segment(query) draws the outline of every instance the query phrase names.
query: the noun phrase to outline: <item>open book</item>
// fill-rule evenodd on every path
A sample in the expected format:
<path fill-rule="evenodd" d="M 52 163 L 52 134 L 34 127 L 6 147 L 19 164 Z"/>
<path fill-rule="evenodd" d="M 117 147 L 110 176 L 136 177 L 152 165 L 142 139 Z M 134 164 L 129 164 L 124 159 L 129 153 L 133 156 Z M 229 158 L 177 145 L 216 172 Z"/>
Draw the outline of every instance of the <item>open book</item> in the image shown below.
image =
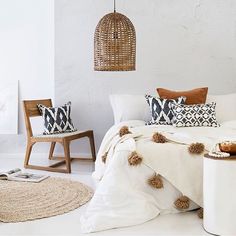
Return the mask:
<path fill-rule="evenodd" d="M 5 172 L 0 173 L 0 180 L 5 180 L 18 181 L 33 182 L 37 183 L 40 182 L 45 179 L 49 177 L 50 176 L 39 175 L 27 173 L 23 173 L 21 169 L 18 168 Z"/>

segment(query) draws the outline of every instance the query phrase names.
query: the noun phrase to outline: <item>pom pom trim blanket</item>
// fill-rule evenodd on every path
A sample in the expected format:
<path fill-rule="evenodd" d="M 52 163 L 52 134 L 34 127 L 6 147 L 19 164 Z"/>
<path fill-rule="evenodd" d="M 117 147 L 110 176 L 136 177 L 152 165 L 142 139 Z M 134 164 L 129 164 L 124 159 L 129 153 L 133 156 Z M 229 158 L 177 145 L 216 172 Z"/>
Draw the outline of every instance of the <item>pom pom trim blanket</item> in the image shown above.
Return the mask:
<path fill-rule="evenodd" d="M 220 127 L 216 128 L 209 127 L 179 128 L 171 126 L 145 126 L 144 121 L 128 121 L 113 126 L 106 134 L 99 150 L 94 172 L 93 176 L 99 183 L 94 196 L 88 206 L 85 213 L 81 218 L 82 231 L 86 233 L 99 231 L 114 228 L 135 225 L 148 221 L 161 214 L 181 212 L 186 210 L 190 210 L 202 207 L 202 175 L 203 155 L 191 154 L 187 148 L 194 143 L 200 143 L 204 144 L 205 152 L 209 151 L 221 140 L 236 140 L 236 129 Z M 175 201 L 183 195 L 190 199 L 188 209 L 178 210 L 175 205 Z M 148 181 L 155 175 L 161 176 L 163 188 L 153 188 Z M 168 142 L 164 143 L 157 143 L 153 141 L 153 133 L 159 132 L 167 138 Z M 142 160 L 138 165 L 130 165 L 129 158 L 134 151 Z M 119 135 L 119 131 L 124 125 L 128 127 L 130 132 L 122 136 Z M 106 153 L 106 162 L 101 160 Z"/>

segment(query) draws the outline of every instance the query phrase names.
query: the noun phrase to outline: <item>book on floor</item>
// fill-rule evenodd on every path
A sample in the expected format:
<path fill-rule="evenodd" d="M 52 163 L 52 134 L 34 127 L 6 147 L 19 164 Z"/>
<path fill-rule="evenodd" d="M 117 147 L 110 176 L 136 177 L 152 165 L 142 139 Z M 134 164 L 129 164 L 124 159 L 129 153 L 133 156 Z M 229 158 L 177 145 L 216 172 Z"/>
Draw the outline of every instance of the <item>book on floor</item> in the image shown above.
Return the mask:
<path fill-rule="evenodd" d="M 49 176 L 34 174 L 30 173 L 26 173 L 22 172 L 22 170 L 18 168 L 10 170 L 9 171 L 0 173 L 0 180 L 20 181 L 29 182 L 33 182 L 37 183 L 40 182 L 49 177 Z"/>

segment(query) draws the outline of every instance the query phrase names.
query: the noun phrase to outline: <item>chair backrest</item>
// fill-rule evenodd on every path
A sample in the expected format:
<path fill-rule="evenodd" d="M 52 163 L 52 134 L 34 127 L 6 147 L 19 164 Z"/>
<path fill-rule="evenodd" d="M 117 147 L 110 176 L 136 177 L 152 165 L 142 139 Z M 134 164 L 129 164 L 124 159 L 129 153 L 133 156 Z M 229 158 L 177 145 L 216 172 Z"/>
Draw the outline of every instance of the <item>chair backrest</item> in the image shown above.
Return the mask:
<path fill-rule="evenodd" d="M 27 137 L 29 138 L 33 136 L 32 128 L 31 126 L 30 117 L 34 117 L 41 116 L 40 112 L 37 106 L 37 104 L 41 104 L 46 106 L 48 107 L 52 107 L 52 100 L 50 99 L 43 99 L 41 100 L 24 100 L 23 103 L 24 114 L 26 129 L 27 133 Z"/>

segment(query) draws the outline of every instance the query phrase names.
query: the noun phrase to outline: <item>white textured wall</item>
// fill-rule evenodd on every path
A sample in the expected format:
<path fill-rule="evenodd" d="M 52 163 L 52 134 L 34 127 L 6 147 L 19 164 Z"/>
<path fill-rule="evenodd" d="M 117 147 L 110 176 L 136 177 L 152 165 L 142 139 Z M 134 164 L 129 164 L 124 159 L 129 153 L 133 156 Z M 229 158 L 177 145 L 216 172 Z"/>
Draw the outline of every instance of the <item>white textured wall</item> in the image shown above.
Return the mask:
<path fill-rule="evenodd" d="M 19 80 L 19 101 L 32 98 L 53 97 L 55 92 L 56 104 L 61 104 L 68 100 L 73 101 L 73 114 L 74 122 L 78 128 L 85 129 L 89 128 L 94 129 L 98 147 L 105 132 L 112 124 L 112 113 L 107 97 L 111 93 L 131 93 L 135 94 L 154 93 L 157 86 L 161 86 L 176 89 L 187 89 L 200 86 L 209 86 L 211 93 L 221 93 L 236 92 L 236 0 L 176 0 L 117 0 L 117 9 L 128 16 L 134 23 L 137 33 L 137 72 L 93 72 L 93 36 L 96 25 L 102 16 L 112 10 L 112 0 L 55 0 L 55 86 L 53 81 L 54 59 L 54 6 L 53 0 L 0 0 L 0 80 Z M 0 153 L 23 153 L 25 149 L 24 125 L 22 117 L 22 112 L 20 108 L 19 117 L 19 135 L 0 135 Z M 83 143 L 72 150 L 87 153 L 88 149 Z M 43 152 L 47 150 L 44 145 L 41 149 L 36 147 L 36 151 Z"/>
<path fill-rule="evenodd" d="M 72 101 L 73 116 L 75 125 L 82 129 L 94 129 L 98 148 L 105 131 L 113 124 L 112 113 L 108 99 L 110 93 L 128 93 L 139 94 L 150 93 L 155 94 L 155 88 L 160 86 L 175 89 L 189 89 L 202 86 L 209 86 L 209 92 L 217 94 L 236 92 L 236 0 L 230 0 L 128 0 L 117 0 L 117 10 L 125 14 L 132 20 L 137 32 L 137 72 L 93 72 L 93 36 L 96 25 L 102 16 L 112 10 L 112 0 L 55 0 L 55 23 L 56 29 L 55 45 L 56 49 L 55 60 L 55 97 L 58 104 L 68 100 Z M 88 152 L 83 144 L 76 148 L 82 152 Z"/>
<path fill-rule="evenodd" d="M 54 0 L 0 0 L 0 82 L 4 80 L 19 80 L 19 135 L 0 135 L 0 153 L 25 153 L 25 128 L 23 120 L 22 107 L 21 101 L 24 99 L 33 99 L 54 97 Z M 46 147 L 42 145 L 35 148 L 39 152 L 46 152 Z M 37 130 L 39 130 L 39 125 L 36 126 Z M 39 122 L 41 125 L 41 120 Z"/>

